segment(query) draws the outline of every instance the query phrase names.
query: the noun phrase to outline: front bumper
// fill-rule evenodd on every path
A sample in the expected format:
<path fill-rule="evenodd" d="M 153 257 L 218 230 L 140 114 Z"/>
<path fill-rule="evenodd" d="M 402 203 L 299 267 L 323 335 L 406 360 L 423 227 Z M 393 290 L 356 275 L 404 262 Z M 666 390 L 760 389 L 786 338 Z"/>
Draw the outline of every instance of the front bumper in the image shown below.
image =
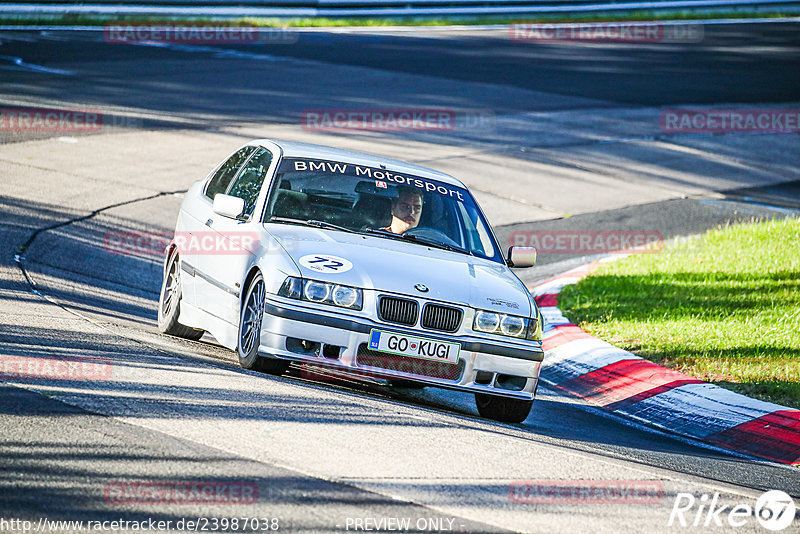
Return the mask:
<path fill-rule="evenodd" d="M 268 295 L 266 299 L 259 351 L 263 355 L 337 369 L 361 375 L 391 380 L 407 380 L 433 386 L 531 400 L 535 394 L 543 353 L 540 341 L 511 342 L 474 335 L 450 335 L 378 322 L 367 317 L 358 317 L 341 312 L 336 308 L 313 307 L 304 302 Z M 459 361 L 456 365 L 408 357 L 400 357 L 367 349 L 371 330 L 376 328 L 384 331 L 461 344 Z"/>

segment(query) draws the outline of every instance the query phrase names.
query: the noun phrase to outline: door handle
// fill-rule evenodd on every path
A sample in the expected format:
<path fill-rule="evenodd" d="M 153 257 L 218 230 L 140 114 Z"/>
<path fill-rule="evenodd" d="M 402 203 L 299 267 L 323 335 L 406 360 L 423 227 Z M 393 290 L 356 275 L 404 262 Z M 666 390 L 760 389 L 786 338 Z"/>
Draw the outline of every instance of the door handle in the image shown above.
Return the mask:
<path fill-rule="evenodd" d="M 205 223 L 206 226 L 212 226 L 214 220 L 209 218 Z"/>

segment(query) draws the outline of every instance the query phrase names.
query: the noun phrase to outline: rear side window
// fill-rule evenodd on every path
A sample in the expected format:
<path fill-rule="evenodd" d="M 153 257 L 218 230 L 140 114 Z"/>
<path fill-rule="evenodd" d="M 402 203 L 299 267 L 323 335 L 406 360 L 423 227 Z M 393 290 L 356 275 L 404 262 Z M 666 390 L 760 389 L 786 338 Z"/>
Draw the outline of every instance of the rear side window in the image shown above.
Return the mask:
<path fill-rule="evenodd" d="M 272 159 L 272 153 L 263 148 L 259 148 L 232 184 L 228 192 L 229 195 L 241 198 L 245 201 L 245 208 L 244 215 L 250 216 L 254 209 L 256 201 L 270 166 Z"/>
<path fill-rule="evenodd" d="M 225 193 L 230 183 L 239 169 L 256 148 L 251 146 L 247 146 L 242 148 L 235 153 L 223 164 L 210 181 L 206 189 L 206 196 L 213 200 L 216 194 Z"/>

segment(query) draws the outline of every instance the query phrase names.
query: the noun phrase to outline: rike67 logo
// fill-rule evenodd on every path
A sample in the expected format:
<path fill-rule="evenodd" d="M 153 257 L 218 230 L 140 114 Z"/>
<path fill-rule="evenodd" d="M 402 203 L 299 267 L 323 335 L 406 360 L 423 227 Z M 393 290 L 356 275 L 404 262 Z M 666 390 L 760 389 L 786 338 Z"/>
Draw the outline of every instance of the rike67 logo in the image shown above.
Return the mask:
<path fill-rule="evenodd" d="M 764 529 L 775 532 L 782 531 L 790 526 L 795 519 L 797 510 L 794 500 L 786 493 L 779 490 L 770 490 L 761 495 L 757 500 L 754 506 L 744 503 L 732 506 L 719 504 L 720 494 L 716 493 L 712 495 L 704 494 L 697 498 L 689 493 L 677 493 L 675 501 L 667 525 L 671 527 L 677 526 L 684 527 L 742 527 L 751 523 L 754 517 Z"/>

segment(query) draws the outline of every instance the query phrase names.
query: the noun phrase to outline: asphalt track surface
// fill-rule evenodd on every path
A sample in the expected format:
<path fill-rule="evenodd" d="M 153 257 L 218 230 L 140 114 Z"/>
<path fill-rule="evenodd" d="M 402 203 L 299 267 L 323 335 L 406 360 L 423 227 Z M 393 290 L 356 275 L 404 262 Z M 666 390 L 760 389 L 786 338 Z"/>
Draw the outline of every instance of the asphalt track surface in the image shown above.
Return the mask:
<path fill-rule="evenodd" d="M 4 357 L 94 357 L 110 363 L 112 380 L 5 380 L 0 387 L 0 518 L 87 520 L 176 520 L 182 517 L 279 517 L 284 531 L 352 531 L 355 519 L 405 518 L 458 531 L 602 532 L 687 530 L 666 525 L 677 493 L 720 494 L 721 504 L 751 503 L 766 489 L 780 489 L 800 498 L 800 472 L 705 447 L 608 417 L 579 401 L 542 387 L 529 420 L 520 425 L 495 424 L 478 418 L 468 396 L 434 390 L 399 390 L 293 369 L 290 377 L 276 378 L 239 370 L 231 355 L 207 337 L 195 344 L 157 335 L 154 322 L 161 267 L 154 251 L 114 255 L 102 244 L 111 231 L 169 232 L 185 189 L 246 138 L 274 136 L 353 147 L 429 164 L 462 177 L 478 196 L 504 243 L 515 230 L 658 230 L 668 239 L 730 222 L 798 214 L 798 134 L 669 137 L 657 129 L 659 111 L 668 106 L 700 105 L 795 108 L 800 100 L 800 41 L 797 24 L 708 26 L 702 43 L 658 45 L 509 42 L 506 32 L 303 33 L 295 45 L 235 46 L 105 44 L 97 34 L 62 32 L 0 32 L 0 103 L 5 107 L 70 107 L 102 110 L 106 124 L 101 132 L 0 132 L 2 257 L 0 346 Z M 444 133 L 314 132 L 299 125 L 304 109 L 443 107 L 491 118 L 491 124 Z M 240 505 L 120 503 L 103 492 L 120 481 L 246 483 L 258 487 L 257 501 Z M 604 481 L 610 486 L 657 481 L 665 492 L 656 502 L 631 504 L 584 499 L 569 503 L 519 502 L 508 491 L 520 480 L 545 485 L 584 480 Z M 537 268 L 519 274 L 532 282 L 584 260 L 583 254 L 543 255 Z M 12 258 L 25 245 L 24 273 Z M 761 531 L 756 519 L 736 531 Z"/>

